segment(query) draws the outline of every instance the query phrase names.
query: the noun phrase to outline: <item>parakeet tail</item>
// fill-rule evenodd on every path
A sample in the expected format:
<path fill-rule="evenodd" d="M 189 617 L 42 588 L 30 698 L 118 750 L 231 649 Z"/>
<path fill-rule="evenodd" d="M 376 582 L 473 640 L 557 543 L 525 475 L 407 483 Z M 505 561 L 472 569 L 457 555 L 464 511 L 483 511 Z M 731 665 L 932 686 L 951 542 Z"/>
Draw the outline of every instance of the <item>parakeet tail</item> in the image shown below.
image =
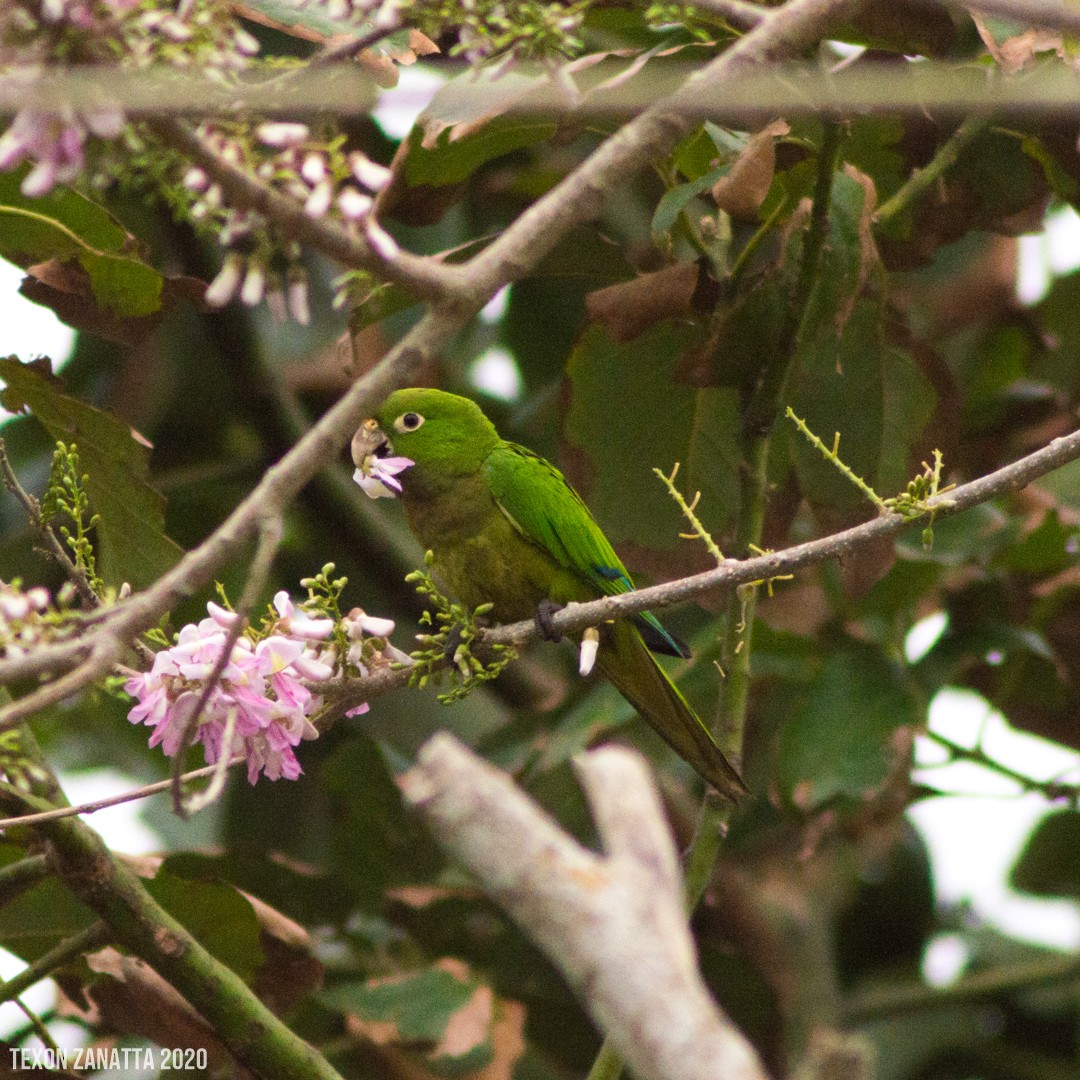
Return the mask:
<path fill-rule="evenodd" d="M 738 774 L 720 751 L 706 727 L 646 647 L 638 630 L 631 623 L 620 621 L 609 627 L 597 656 L 597 664 L 605 675 L 663 739 L 719 792 L 733 801 L 740 801 L 747 793 L 747 788 Z"/>

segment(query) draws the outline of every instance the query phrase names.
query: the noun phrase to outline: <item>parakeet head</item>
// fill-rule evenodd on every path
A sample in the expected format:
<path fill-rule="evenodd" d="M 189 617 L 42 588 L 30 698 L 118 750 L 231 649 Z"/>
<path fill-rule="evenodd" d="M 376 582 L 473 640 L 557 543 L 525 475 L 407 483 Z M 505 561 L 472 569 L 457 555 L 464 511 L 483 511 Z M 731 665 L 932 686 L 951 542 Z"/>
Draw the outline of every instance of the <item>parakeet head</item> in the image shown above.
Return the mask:
<path fill-rule="evenodd" d="M 499 440 L 496 430 L 477 405 L 468 399 L 435 389 L 407 388 L 392 393 L 380 406 L 374 417 L 364 421 L 352 440 L 352 456 L 357 469 L 355 478 L 369 496 L 394 495 L 403 488 L 439 486 L 457 476 L 476 472 Z"/>

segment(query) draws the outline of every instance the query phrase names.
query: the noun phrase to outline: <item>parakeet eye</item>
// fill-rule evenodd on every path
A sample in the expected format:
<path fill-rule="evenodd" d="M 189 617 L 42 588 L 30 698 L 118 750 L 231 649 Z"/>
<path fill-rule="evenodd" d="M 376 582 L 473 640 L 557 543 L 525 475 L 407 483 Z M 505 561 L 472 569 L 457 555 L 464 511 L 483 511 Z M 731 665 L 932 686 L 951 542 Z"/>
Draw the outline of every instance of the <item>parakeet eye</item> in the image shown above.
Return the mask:
<path fill-rule="evenodd" d="M 393 423 L 393 427 L 399 432 L 409 432 L 417 430 L 424 422 L 425 418 L 421 415 L 415 412 L 407 412 L 398 417 Z"/>

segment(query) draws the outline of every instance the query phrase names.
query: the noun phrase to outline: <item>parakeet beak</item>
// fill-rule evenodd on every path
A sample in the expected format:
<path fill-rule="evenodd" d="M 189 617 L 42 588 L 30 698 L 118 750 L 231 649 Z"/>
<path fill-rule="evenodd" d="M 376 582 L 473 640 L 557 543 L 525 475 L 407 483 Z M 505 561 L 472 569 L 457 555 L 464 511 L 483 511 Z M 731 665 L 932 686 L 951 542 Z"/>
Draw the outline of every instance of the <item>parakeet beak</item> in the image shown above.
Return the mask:
<path fill-rule="evenodd" d="M 394 456 L 392 444 L 374 418 L 364 421 L 353 437 L 351 448 L 351 453 L 356 469 L 352 477 L 370 498 L 395 497 L 402 492 L 401 482 L 397 479 L 397 475 L 414 464 L 411 459 Z"/>
<path fill-rule="evenodd" d="M 375 419 L 371 418 L 364 421 L 353 437 L 351 448 L 352 459 L 357 468 L 363 469 L 368 456 L 384 457 L 392 455 L 392 446 L 389 439 L 379 426 Z"/>

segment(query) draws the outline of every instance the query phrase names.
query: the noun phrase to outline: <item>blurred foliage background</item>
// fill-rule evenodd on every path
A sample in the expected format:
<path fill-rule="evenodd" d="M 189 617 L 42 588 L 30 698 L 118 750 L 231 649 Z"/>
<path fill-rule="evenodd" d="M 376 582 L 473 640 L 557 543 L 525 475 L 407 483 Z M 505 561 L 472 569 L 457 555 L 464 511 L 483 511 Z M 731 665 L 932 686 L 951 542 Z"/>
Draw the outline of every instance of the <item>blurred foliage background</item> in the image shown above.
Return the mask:
<path fill-rule="evenodd" d="M 1057 276 L 1035 304 L 1016 301 L 1017 241 L 1080 196 L 1076 111 L 997 113 L 973 120 L 934 109 L 822 119 L 800 111 L 748 125 L 720 114 L 700 124 L 670 157 L 610 191 L 598 221 L 573 231 L 452 343 L 422 381 L 477 398 L 503 434 L 560 463 L 641 583 L 682 577 L 712 564 L 651 470 L 681 464 L 679 481 L 725 553 L 739 558 L 745 414 L 764 369 L 782 350 L 813 197 L 828 166 L 827 234 L 782 400 L 884 496 L 897 493 L 940 448 L 949 483 L 985 474 L 1074 427 L 1080 386 L 1080 273 Z M 1080 966 L 1072 954 L 1022 941 L 938 901 L 927 849 L 904 810 L 939 793 L 929 762 L 974 761 L 1050 805 L 1012 869 L 1011 885 L 1032 896 L 1080 900 L 1078 774 L 1049 777 L 926 727 L 928 706 L 944 688 L 972 689 L 1014 729 L 1080 752 L 1080 581 L 1076 568 L 1080 464 L 1022 491 L 892 541 L 802 573 L 760 597 L 753 629 L 744 763 L 754 800 L 734 816 L 722 858 L 693 922 L 709 986 L 783 1077 L 821 1025 L 851 1030 L 873 1052 L 881 1080 L 1055 1080 L 1080 1068 Z M 435 729 L 448 729 L 506 769 L 575 836 L 594 837 L 569 759 L 597 739 L 632 743 L 654 762 L 675 833 L 689 842 L 702 786 L 606 684 L 578 679 L 569 646 L 534 645 L 503 677 L 447 709 L 429 692 L 397 691 L 302 748 L 302 780 L 251 785 L 235 775 L 219 804 L 182 823 L 159 796 L 141 814 L 163 839 L 164 862 L 144 866 L 157 896 L 349 1077 L 558 1080 L 587 1074 L 600 1038 L 556 972 L 406 813 L 393 780 Z M 76 437 L 89 480 L 104 580 L 142 587 L 207 536 L 328 405 L 416 321 L 422 310 L 400 287 L 353 279 L 350 306 L 333 307 L 341 268 L 306 250 L 312 320 L 305 327 L 237 302 L 212 312 L 199 299 L 222 259 L 213 241 L 128 182 L 28 199 L 18 189 L 25 171 L 0 174 L 0 207 L 32 207 L 103 252 L 109 227 L 137 238 L 139 268 L 121 268 L 100 290 L 55 276 L 29 270 L 22 291 L 80 331 L 60 385 L 20 357 L 2 362 L 6 407 L 30 406 L 2 426 L 8 456 L 27 490 L 44 492 L 56 439 Z M 527 116 L 490 107 L 540 80 L 520 54 L 485 108 L 458 104 L 460 23 L 449 14 L 422 64 L 447 80 L 403 139 L 365 115 L 340 119 L 346 143 L 393 169 L 380 220 L 404 248 L 421 253 L 476 248 L 577 167 L 619 124 L 605 115 Z M 369 503 L 352 483 L 345 454 L 326 465 L 291 508 L 266 599 L 331 561 L 349 580 L 344 603 L 397 621 L 394 642 L 407 649 L 423 606 L 403 577 L 422 562 L 395 503 Z M 816 65 L 894 74 L 920 57 L 983 78 L 1074 63 L 1071 41 L 943 6 L 893 3 L 840 35 L 855 51 L 821 46 Z M 719 54 L 740 32 L 706 10 L 585 4 L 568 55 L 606 58 L 595 69 L 641 85 Z M 861 495 L 781 418 L 770 441 L 763 546 L 780 548 L 872 517 Z M 165 777 L 168 763 L 126 719 L 128 699 L 99 688 L 38 716 L 32 725 L 50 763 L 67 774 L 108 766 L 139 782 Z M 92 1039 L 209 1046 L 224 1061 L 207 1032 L 141 1011 L 130 972 L 80 959 L 57 972 L 61 1002 L 43 1019 L 72 1018 Z M 89 923 L 90 914 L 51 878 L 8 896 L 0 911 L 0 944 L 28 962 Z M 665 620 L 696 652 L 672 673 L 705 717 L 717 712 L 725 596 L 673 610 Z M 13 497 L 0 501 L 0 579 L 61 586 Z M 269 56 L 308 56 L 323 35 L 309 19 L 305 40 L 262 0 L 236 8 Z M 72 260 L 54 238 L 0 227 L 0 251 L 25 269 Z M 931 988 L 923 967 L 928 946 L 945 938 L 963 947 L 954 980 Z M 905 186 L 944 151 L 955 157 L 918 196 Z M 940 633 L 917 655 L 905 646 L 912 628 L 933 616 Z M 207 594 L 174 609 L 169 630 L 203 617 Z M 4 866 L 24 858 L 27 839 L 13 834 L 0 848 Z M 230 597 L 243 589 L 246 559 L 219 575 Z M 11 1045 L 34 1035 L 25 1019 Z"/>

